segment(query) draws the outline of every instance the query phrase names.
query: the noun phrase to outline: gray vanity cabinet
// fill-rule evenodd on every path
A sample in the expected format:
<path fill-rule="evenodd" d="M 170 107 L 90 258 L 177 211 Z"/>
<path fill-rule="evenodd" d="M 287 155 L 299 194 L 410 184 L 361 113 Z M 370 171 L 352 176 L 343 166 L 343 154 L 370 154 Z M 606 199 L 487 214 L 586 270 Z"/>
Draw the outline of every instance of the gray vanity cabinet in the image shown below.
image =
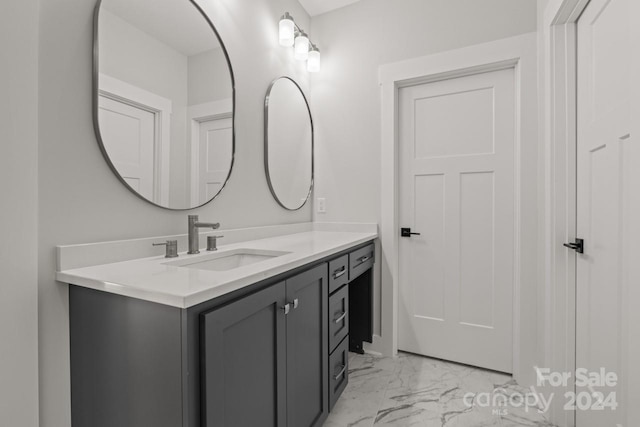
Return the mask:
<path fill-rule="evenodd" d="M 321 427 L 348 382 L 348 348 L 362 349 L 362 340 L 370 341 L 373 247 L 369 242 L 190 307 L 179 308 L 73 285 L 69 286 L 72 419 L 72 427 Z"/>
<path fill-rule="evenodd" d="M 204 383 L 202 390 L 204 427 L 254 426 L 286 427 L 286 367 L 285 363 L 286 337 L 285 312 L 281 309 L 285 304 L 285 283 L 283 282 L 201 315 L 201 330 L 203 334 L 202 363 L 201 373 Z"/>
<path fill-rule="evenodd" d="M 201 314 L 203 387 L 202 391 L 204 427 L 246 427 L 253 426 L 270 427 L 320 427 L 328 415 L 327 346 L 327 303 L 328 299 L 327 264 L 322 265 L 292 277 L 280 283 L 226 305 Z"/>
<path fill-rule="evenodd" d="M 182 387 L 183 373 L 181 369 L 182 350 L 181 314 L 179 309 L 136 299 L 71 285 L 69 295 L 70 315 L 71 397 L 72 427 L 174 427 L 183 425 Z"/>

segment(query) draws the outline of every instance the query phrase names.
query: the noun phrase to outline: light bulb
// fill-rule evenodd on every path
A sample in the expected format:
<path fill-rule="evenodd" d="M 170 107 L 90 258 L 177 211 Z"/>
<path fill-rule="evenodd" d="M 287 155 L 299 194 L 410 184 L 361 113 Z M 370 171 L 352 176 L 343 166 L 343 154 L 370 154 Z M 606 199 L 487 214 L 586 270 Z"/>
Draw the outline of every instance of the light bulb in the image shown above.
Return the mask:
<path fill-rule="evenodd" d="M 279 42 L 281 46 L 290 47 L 294 45 L 295 31 L 295 24 L 291 16 L 288 12 L 284 14 L 279 22 Z"/>
<path fill-rule="evenodd" d="M 309 49 L 310 43 L 307 34 L 303 32 L 300 32 L 295 39 L 295 53 L 294 55 L 296 59 L 302 61 L 307 60 L 309 53 Z"/>
<path fill-rule="evenodd" d="M 312 46 L 312 47 L 308 54 L 307 64 L 307 68 L 308 72 L 311 72 L 315 73 L 320 71 L 320 51 L 316 46 Z"/>

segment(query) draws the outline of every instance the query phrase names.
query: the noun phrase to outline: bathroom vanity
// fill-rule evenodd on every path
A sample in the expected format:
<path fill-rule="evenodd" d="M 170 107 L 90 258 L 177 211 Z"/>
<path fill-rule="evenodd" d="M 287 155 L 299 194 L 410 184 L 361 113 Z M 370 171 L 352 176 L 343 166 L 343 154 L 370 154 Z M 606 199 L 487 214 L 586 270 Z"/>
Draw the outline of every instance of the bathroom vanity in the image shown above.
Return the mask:
<path fill-rule="evenodd" d="M 321 426 L 348 382 L 348 350 L 362 352 L 362 341 L 372 341 L 372 279 L 375 233 L 354 233 L 313 231 L 227 245 L 216 252 L 180 256 L 172 260 L 156 257 L 58 271 L 58 280 L 69 283 L 71 351 L 72 420 L 74 427 L 151 426 L 155 427 L 274 426 L 308 427 Z"/>
<path fill-rule="evenodd" d="M 264 236 L 268 228 L 236 231 L 235 242 L 227 229 L 224 236 L 207 235 L 206 252 L 200 242 L 200 229 L 218 229 L 218 222 L 201 222 L 196 215 L 189 215 L 188 236 L 168 236 L 165 242 L 150 239 L 59 247 L 57 280 L 69 284 L 72 423 L 74 427 L 320 427 L 348 382 L 348 351 L 363 352 L 363 341 L 372 341 L 372 292 L 376 225 L 366 231 L 317 230 L 317 224 L 281 226 L 307 230 Z M 98 144 L 109 167 L 126 188 L 152 205 L 171 210 L 189 210 L 210 203 L 223 189 L 232 172 L 235 155 L 235 78 L 227 50 L 208 14 L 195 2 L 97 0 L 94 14 L 93 121 Z M 310 106 L 301 86 L 292 77 L 278 77 L 265 90 L 264 168 L 268 187 L 279 207 L 291 212 L 303 209 L 312 195 L 314 178 L 314 132 Z M 155 75 L 155 63 L 171 69 L 188 69 L 189 73 L 164 73 L 150 84 L 147 75 Z M 151 245 L 166 245 L 166 257 L 150 257 Z M 245 238 L 250 231 L 262 237 Z M 218 239 L 225 238 L 217 251 Z"/>

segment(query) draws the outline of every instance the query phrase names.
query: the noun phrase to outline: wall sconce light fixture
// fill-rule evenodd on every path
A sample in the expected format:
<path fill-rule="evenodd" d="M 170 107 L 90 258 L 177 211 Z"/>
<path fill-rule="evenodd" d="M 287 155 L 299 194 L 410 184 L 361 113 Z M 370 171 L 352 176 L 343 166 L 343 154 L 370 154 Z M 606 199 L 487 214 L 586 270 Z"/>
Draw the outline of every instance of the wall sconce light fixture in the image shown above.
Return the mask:
<path fill-rule="evenodd" d="M 279 22 L 279 41 L 281 46 L 286 47 L 294 47 L 294 57 L 298 60 L 303 61 L 307 61 L 307 70 L 310 72 L 316 72 L 320 71 L 320 52 L 316 45 L 312 43 L 304 30 L 296 24 L 292 16 L 287 11 L 281 18 Z"/>

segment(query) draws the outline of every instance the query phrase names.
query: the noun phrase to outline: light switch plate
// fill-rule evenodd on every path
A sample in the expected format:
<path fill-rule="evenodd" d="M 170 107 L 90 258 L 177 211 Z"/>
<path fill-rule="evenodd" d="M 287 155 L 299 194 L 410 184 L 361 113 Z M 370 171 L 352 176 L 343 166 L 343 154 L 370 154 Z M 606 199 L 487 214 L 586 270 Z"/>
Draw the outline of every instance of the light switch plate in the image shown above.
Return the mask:
<path fill-rule="evenodd" d="M 317 212 L 320 213 L 326 213 L 326 199 L 324 198 L 318 198 L 317 201 Z"/>

